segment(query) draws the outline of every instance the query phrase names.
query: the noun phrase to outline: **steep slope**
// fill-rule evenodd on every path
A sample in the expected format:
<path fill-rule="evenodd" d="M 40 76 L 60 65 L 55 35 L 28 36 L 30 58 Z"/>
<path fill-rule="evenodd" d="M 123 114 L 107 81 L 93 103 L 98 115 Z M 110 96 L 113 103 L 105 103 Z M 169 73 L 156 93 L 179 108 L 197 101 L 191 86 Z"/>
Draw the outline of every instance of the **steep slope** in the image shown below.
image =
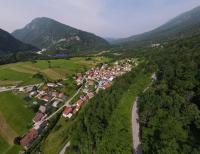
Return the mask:
<path fill-rule="evenodd" d="M 51 49 L 59 51 L 77 51 L 77 52 L 81 51 L 104 48 L 104 47 L 108 46 L 108 43 L 103 39 L 93 34 L 79 30 L 69 26 L 63 24 L 52 19 L 44 17 L 40 18 L 37 18 L 33 20 L 27 25 L 23 28 L 15 31 L 11 34 L 18 39 L 27 43 L 29 43 L 36 46 L 40 48 L 44 48 Z"/>
<path fill-rule="evenodd" d="M 128 38 L 120 39 L 114 42 L 117 43 L 130 42 L 135 43 L 133 42 L 150 41 L 159 41 L 172 39 L 185 37 L 186 36 L 195 34 L 200 32 L 200 7 L 196 7 L 190 11 L 184 13 L 176 17 L 165 24 L 153 30 L 152 31 L 137 35 L 132 36 Z"/>
<path fill-rule="evenodd" d="M 7 32 L 1 29 L 0 30 L 0 55 L 12 53 L 15 53 L 19 51 L 33 51 L 38 49 L 30 45 L 22 43 L 22 42 L 16 39 L 11 35 Z"/>

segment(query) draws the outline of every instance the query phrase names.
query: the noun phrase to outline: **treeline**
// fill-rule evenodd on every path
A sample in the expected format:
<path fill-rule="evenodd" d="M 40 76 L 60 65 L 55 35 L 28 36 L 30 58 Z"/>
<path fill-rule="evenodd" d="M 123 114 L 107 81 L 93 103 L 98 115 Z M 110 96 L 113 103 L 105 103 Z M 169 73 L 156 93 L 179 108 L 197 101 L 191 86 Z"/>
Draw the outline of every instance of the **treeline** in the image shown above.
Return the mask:
<path fill-rule="evenodd" d="M 102 91 L 91 100 L 88 105 L 87 105 L 82 109 L 77 118 L 70 131 L 71 137 L 70 141 L 71 145 L 67 152 L 71 154 L 75 153 L 90 154 L 95 153 L 100 154 L 105 153 L 103 154 L 110 153 L 121 153 L 132 154 L 132 140 L 130 131 L 131 127 L 130 120 L 131 114 L 126 117 L 120 117 L 120 119 L 125 119 L 117 123 L 117 121 L 112 121 L 116 115 L 115 111 L 120 103 L 121 99 L 126 92 L 129 88 L 136 80 L 137 73 L 143 72 L 141 68 L 137 69 L 115 80 L 114 85 L 109 89 L 105 91 Z M 120 127 L 120 134 L 113 134 L 111 129 L 117 132 L 112 125 L 116 122 Z M 109 133 L 110 137 L 114 140 L 110 140 L 108 145 L 107 142 L 108 138 L 107 136 Z M 125 103 L 121 110 L 124 113 L 123 107 L 126 108 Z M 128 110 L 132 110 L 130 106 Z M 131 100 L 132 104 L 134 100 Z M 118 111 L 120 112 L 120 109 L 118 109 Z M 125 125 L 124 127 L 123 122 Z"/>
<path fill-rule="evenodd" d="M 152 60 L 153 63 L 157 65 L 157 77 L 158 79 L 152 87 L 140 97 L 140 112 L 141 136 L 143 153 L 151 154 L 190 154 L 188 153 L 195 154 L 200 153 L 200 82 L 200 36 L 198 35 L 192 37 L 179 40 L 170 43 L 163 48 L 147 54 L 145 56 Z"/>

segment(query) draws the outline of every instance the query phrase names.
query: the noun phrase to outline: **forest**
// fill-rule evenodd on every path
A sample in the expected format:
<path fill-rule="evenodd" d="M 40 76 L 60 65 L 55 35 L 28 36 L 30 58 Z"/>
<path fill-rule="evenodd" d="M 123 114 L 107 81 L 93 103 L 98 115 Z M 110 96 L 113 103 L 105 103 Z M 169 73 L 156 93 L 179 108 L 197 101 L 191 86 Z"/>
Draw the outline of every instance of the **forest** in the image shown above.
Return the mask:
<path fill-rule="evenodd" d="M 145 65 L 141 65 L 136 69 L 131 72 L 123 76 L 116 79 L 112 87 L 105 91 L 101 91 L 82 109 L 74 123 L 72 127 L 70 132 L 71 136 L 70 141 L 71 145 L 67 151 L 67 153 L 75 154 L 80 153 L 87 154 L 98 153 L 96 154 L 124 153 L 129 154 L 133 153 L 132 145 L 131 126 L 131 110 L 133 102 L 138 93 L 140 93 L 146 86 L 150 82 L 150 78 L 147 72 L 146 73 L 147 69 L 143 69 Z"/>
<path fill-rule="evenodd" d="M 198 43 L 200 40 L 200 35 L 195 36 L 164 43 L 162 48 L 153 48 L 147 47 L 141 48 L 141 52 L 126 52 L 126 55 L 141 57 L 145 58 L 148 63 L 144 65 L 145 68 L 144 73 L 156 71 L 157 79 L 152 85 L 150 89 L 143 93 L 139 89 L 140 97 L 139 118 L 141 133 L 141 138 L 143 153 L 148 154 L 154 153 L 157 154 L 177 154 L 181 153 L 185 154 L 192 153 L 199 153 L 200 149 L 199 145 L 200 143 L 200 62 L 200 46 Z M 130 87 L 130 85 L 136 82 L 137 75 L 141 70 L 141 66 L 138 69 L 116 80 L 112 88 L 106 91 L 101 91 L 81 112 L 71 129 L 71 145 L 67 152 L 74 153 L 95 153 L 99 154 L 104 153 L 124 153 L 126 154 L 133 153 L 130 129 L 130 122 L 123 121 L 124 126 L 121 131 L 116 131 L 116 127 L 120 127 L 114 123 L 121 119 L 114 118 L 115 122 L 113 122 L 113 116 L 120 105 L 120 100 Z"/>
<path fill-rule="evenodd" d="M 180 154 L 178 153 L 186 154 L 191 153 L 195 154 L 200 153 L 200 146 L 199 148 L 200 140 L 200 93 L 200 44 L 199 46 L 200 36 L 196 34 L 196 36 L 174 41 L 166 45 L 161 49 L 155 49 L 157 50 L 146 55 L 157 67 L 157 80 L 149 90 L 143 94 L 141 94 L 140 103 L 139 119 L 141 127 L 141 132 L 142 148 L 144 153 L 165 154 Z"/>

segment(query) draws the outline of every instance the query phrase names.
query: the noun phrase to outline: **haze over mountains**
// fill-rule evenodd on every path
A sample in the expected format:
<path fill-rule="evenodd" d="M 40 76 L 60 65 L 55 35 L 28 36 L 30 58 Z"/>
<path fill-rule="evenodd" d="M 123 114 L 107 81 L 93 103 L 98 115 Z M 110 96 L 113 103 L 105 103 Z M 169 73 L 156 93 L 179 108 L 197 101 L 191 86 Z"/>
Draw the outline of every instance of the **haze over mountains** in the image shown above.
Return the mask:
<path fill-rule="evenodd" d="M 49 18 L 43 17 L 39 18 L 37 18 L 33 20 L 23 28 L 15 31 L 12 34 L 14 37 L 22 41 L 33 45 L 38 47 L 39 48 L 46 48 L 52 50 L 68 52 L 76 52 L 90 50 L 95 50 L 103 48 L 107 46 L 109 46 L 108 45 L 107 41 L 106 41 L 100 37 L 90 33 L 68 26 Z"/>
<path fill-rule="evenodd" d="M 8 33 L 2 30 L 1 29 L 0 38 L 1 39 L 0 46 L 0 54 L 14 53 L 18 51 L 36 50 L 36 47 L 41 49 L 45 48 L 56 53 L 82 53 L 105 49 L 109 46 L 108 42 L 116 44 L 126 43 L 133 44 L 139 42 L 158 42 L 165 41 L 192 35 L 196 34 L 200 32 L 200 7 L 196 7 L 190 11 L 184 13 L 176 17 L 165 24 L 153 30 L 152 31 L 122 39 L 114 39 L 110 38 L 104 39 L 91 33 L 80 30 L 66 25 L 49 18 L 43 17 L 34 19 L 28 24 L 24 28 L 17 30 L 12 33 L 13 37 Z M 31 44 L 31 46 L 26 44 Z"/>
<path fill-rule="evenodd" d="M 39 50 L 35 47 L 34 47 L 31 45 L 26 44 L 16 39 L 11 35 L 7 32 L 1 29 L 0 30 L 0 56 L 1 54 L 5 54 L 14 53 L 20 51 L 34 51 Z"/>
<path fill-rule="evenodd" d="M 195 34 L 200 32 L 200 6 L 195 8 L 190 11 L 184 13 L 174 18 L 165 24 L 151 31 L 143 33 L 138 35 L 134 35 L 130 37 L 126 38 L 118 39 L 119 40 L 115 40 L 111 43 L 125 43 L 130 42 L 128 43 L 141 42 L 148 41 L 159 42 L 165 40 L 170 40 L 183 37 L 186 36 Z"/>

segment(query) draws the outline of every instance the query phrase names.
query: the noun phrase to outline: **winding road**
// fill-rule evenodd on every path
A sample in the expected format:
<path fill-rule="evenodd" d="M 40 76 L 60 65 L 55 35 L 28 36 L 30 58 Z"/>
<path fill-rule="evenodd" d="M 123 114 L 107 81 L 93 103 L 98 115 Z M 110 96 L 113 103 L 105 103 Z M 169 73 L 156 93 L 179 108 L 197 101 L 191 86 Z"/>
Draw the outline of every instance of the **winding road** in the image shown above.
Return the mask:
<path fill-rule="evenodd" d="M 142 154 L 142 151 L 140 139 L 140 134 L 139 130 L 140 132 L 138 117 L 138 109 L 139 97 L 136 97 L 136 99 L 133 106 L 132 111 L 132 131 L 133 141 L 134 153 L 137 154 Z"/>
<path fill-rule="evenodd" d="M 132 108 L 132 119 L 131 117 L 132 121 L 131 119 L 132 125 L 132 133 L 133 143 L 134 153 L 137 154 L 142 154 L 142 149 L 140 139 L 140 129 L 139 120 L 138 111 L 139 101 L 139 97 L 136 97 L 136 99 Z M 153 82 L 157 80 L 156 74 L 154 72 L 152 75 L 152 80 L 150 84 L 143 90 L 143 93 L 147 91 L 152 84 Z"/>

